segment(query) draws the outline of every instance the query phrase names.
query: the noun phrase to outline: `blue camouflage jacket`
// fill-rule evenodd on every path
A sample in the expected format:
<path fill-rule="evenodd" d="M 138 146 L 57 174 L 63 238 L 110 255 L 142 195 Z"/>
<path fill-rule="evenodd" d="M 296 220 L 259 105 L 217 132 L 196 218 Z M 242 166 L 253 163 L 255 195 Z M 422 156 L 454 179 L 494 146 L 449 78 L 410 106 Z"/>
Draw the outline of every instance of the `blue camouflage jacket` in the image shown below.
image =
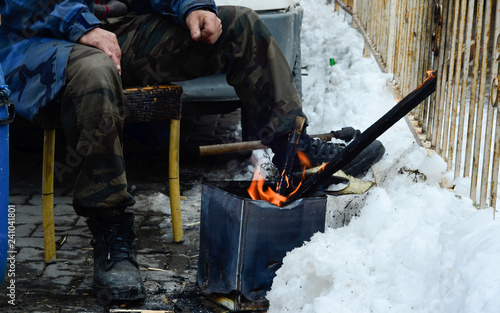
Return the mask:
<path fill-rule="evenodd" d="M 0 33 L 0 62 L 5 75 L 5 81 L 12 93 L 11 100 L 15 103 L 16 113 L 30 120 L 35 116 L 40 109 L 56 97 L 66 82 L 66 65 L 70 51 L 79 38 L 86 32 L 95 27 L 100 27 L 101 23 L 94 14 L 94 0 L 0 0 L 0 14 L 1 18 Z M 214 0 L 133 0 L 131 10 L 141 13 L 152 12 L 172 16 L 178 23 L 185 24 L 184 20 L 188 13 L 195 9 L 206 8 L 216 11 Z"/>

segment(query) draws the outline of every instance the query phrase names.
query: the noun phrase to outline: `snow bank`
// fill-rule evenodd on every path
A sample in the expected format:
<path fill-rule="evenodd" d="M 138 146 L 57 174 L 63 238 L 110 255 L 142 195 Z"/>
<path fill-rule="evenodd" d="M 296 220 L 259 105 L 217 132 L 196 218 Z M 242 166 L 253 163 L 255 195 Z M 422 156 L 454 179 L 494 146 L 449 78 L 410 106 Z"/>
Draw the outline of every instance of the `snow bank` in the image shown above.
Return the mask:
<path fill-rule="evenodd" d="M 375 169 L 382 178 L 378 186 L 373 188 L 366 194 L 360 216 L 352 219 L 348 226 L 328 229 L 325 233 L 317 234 L 305 245 L 288 253 L 268 295 L 270 306 L 268 313 L 289 312 L 334 313 L 345 312 L 403 313 L 498 312 L 500 305 L 500 274 L 496 267 L 500 261 L 500 221 L 493 220 L 491 211 L 477 211 L 468 197 L 468 179 L 457 179 L 455 192 L 440 188 L 439 184 L 444 181 L 452 182 L 451 173 L 446 173 L 446 163 L 437 155 L 428 155 L 427 151 L 416 144 L 404 121 L 400 121 L 380 138 L 386 147 L 386 155 Z M 307 66 L 308 76 L 304 77 L 304 108 L 311 122 L 310 133 L 323 132 L 349 125 L 364 130 L 394 105 L 394 98 L 386 83 L 392 76 L 380 72 L 374 60 L 362 58 L 362 37 L 344 21 L 344 16 L 333 13 L 333 6 L 314 0 L 301 0 L 305 11 L 303 31 L 303 65 Z M 328 58 L 335 58 L 335 66 L 330 66 Z"/>

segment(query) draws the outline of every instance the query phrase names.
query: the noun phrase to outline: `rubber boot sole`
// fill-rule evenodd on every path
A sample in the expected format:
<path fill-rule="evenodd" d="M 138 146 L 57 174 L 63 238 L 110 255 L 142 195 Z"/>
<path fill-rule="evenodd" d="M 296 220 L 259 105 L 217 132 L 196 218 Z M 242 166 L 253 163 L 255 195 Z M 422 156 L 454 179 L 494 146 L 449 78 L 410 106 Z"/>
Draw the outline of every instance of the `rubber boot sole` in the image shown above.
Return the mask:
<path fill-rule="evenodd" d="M 94 292 L 97 299 L 101 304 L 105 305 L 109 304 L 113 302 L 136 301 L 141 301 L 145 299 L 146 295 L 145 289 L 143 285 L 134 285 L 114 287 L 113 288 L 101 286 L 94 284 Z"/>

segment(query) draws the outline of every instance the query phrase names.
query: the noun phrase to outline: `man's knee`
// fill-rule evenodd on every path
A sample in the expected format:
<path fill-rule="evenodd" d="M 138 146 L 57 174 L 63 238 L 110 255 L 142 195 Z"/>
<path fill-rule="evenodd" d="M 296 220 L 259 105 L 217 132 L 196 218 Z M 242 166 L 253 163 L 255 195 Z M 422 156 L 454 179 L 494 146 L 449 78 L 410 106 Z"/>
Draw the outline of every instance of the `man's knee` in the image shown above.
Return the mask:
<path fill-rule="evenodd" d="M 266 39 L 272 35 L 264 24 L 259 15 L 253 9 L 239 6 L 223 6 L 218 8 L 219 10 L 219 15 L 223 24 L 223 28 L 230 29 L 232 34 L 236 38 L 246 33 L 251 33 L 253 37 L 260 39 Z"/>
<path fill-rule="evenodd" d="M 76 124 L 79 130 L 85 129 L 89 131 L 93 131 L 99 127 L 105 120 L 111 119 L 121 125 L 124 117 L 123 102 L 123 93 L 120 76 L 111 58 L 101 51 L 97 49 L 77 44 L 71 53 L 67 69 L 67 87 L 63 96 L 62 107 L 62 116 L 63 122 L 66 118 L 70 121 L 76 118 Z"/>
<path fill-rule="evenodd" d="M 97 86 L 101 85 L 107 88 L 114 86 L 120 86 L 121 90 L 121 80 L 116 66 L 110 57 L 100 50 L 96 48 L 79 45 L 75 45 L 71 53 L 68 61 L 67 72 L 69 82 L 76 80 L 80 84 L 82 84 L 88 87 L 89 85 Z"/>

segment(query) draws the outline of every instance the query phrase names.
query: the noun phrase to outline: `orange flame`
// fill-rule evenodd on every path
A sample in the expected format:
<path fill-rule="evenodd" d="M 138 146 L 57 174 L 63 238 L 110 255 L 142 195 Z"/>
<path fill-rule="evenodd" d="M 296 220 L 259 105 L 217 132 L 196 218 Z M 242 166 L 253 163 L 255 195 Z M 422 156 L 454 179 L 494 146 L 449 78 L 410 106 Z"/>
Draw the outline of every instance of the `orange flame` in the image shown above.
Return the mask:
<path fill-rule="evenodd" d="M 301 151 L 297 151 L 298 156 L 303 170 L 301 180 L 298 186 L 288 196 L 281 195 L 269 187 L 264 191 L 264 186 L 265 180 L 262 175 L 258 168 L 255 170 L 253 180 L 249 188 L 247 189 L 248 193 L 253 200 L 263 200 L 280 207 L 287 201 L 287 199 L 297 191 L 301 185 L 305 177 L 305 168 L 311 167 L 311 163 L 305 154 Z M 286 177 L 286 183 L 290 185 L 290 183 Z M 278 190 L 279 184 L 276 186 L 276 190 Z"/>
<path fill-rule="evenodd" d="M 272 204 L 279 206 L 283 204 L 288 198 L 279 194 L 270 188 L 264 189 L 264 185 L 265 181 L 258 169 L 254 174 L 254 178 L 250 186 L 247 190 L 250 196 L 254 200 L 264 200 L 269 202 Z"/>

